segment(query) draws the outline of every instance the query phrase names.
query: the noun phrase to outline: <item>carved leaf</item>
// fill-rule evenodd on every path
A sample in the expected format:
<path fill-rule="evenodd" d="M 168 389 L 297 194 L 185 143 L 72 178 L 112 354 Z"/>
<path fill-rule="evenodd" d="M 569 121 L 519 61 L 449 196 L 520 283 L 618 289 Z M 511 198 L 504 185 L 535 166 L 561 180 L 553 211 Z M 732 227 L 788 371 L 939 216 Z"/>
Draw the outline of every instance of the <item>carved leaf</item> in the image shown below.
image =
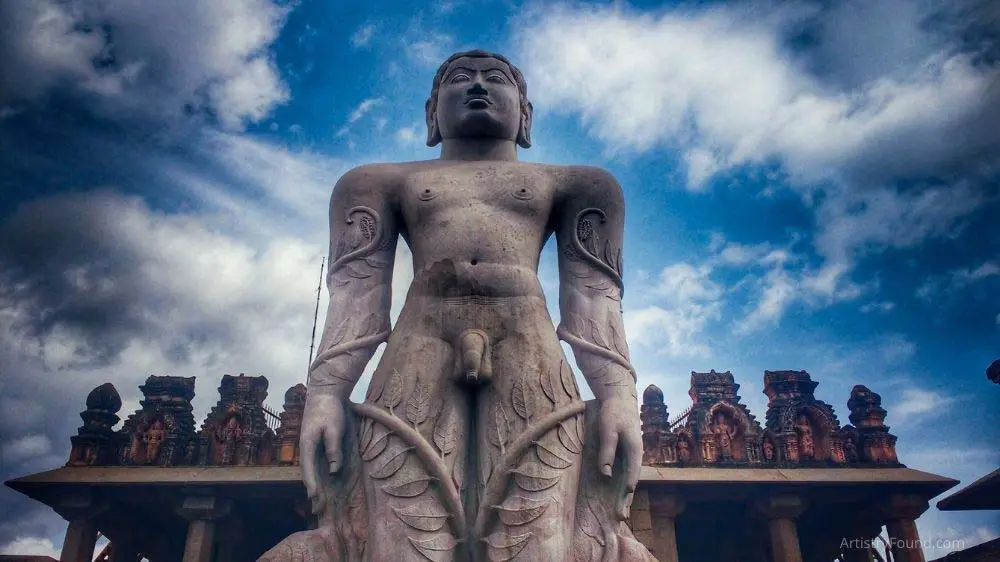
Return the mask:
<path fill-rule="evenodd" d="M 344 270 L 349 277 L 357 279 L 366 279 L 372 276 L 372 272 L 358 269 L 354 268 L 351 264 L 344 264 Z"/>
<path fill-rule="evenodd" d="M 616 351 L 624 358 L 628 359 L 627 347 L 622 336 L 618 332 L 613 323 L 610 327 L 612 339 L 613 344 Z"/>
<path fill-rule="evenodd" d="M 435 479 L 428 477 L 424 477 L 412 481 L 393 486 L 391 485 L 386 485 L 382 487 L 383 491 L 390 496 L 407 498 L 416 497 L 422 494 L 428 489 L 430 482 Z"/>
<path fill-rule="evenodd" d="M 451 553 L 457 544 L 456 540 L 450 534 L 440 533 L 429 539 L 419 540 L 407 537 L 409 541 L 419 553 L 432 562 L 450 562 L 453 558 Z"/>
<path fill-rule="evenodd" d="M 578 440 L 582 447 L 585 442 L 585 423 L 584 419 L 582 415 L 578 415 L 575 419 L 574 427 L 575 427 Z"/>
<path fill-rule="evenodd" d="M 368 214 L 362 214 L 359 221 L 359 227 L 363 236 L 368 240 L 374 239 L 376 231 L 376 223 L 373 217 Z"/>
<path fill-rule="evenodd" d="M 373 434 L 373 426 L 374 422 L 370 418 L 365 418 L 362 422 L 359 443 L 361 452 L 362 451 L 366 450 L 371 442 Z"/>
<path fill-rule="evenodd" d="M 485 489 L 487 484 L 490 480 L 493 471 L 494 459 L 492 458 L 491 451 L 487 450 L 482 452 L 479 456 L 479 467 L 480 489 Z"/>
<path fill-rule="evenodd" d="M 400 509 L 393 507 L 393 511 L 397 517 L 409 526 L 415 529 L 428 532 L 438 531 L 442 528 L 450 516 L 435 500 L 428 500 Z"/>
<path fill-rule="evenodd" d="M 427 417 L 429 408 L 430 396 L 429 390 L 424 382 L 418 379 L 408 401 L 406 409 L 406 417 L 415 427 L 425 421 Z"/>
<path fill-rule="evenodd" d="M 560 423 L 557 430 L 558 437 L 561 444 L 569 451 L 575 454 L 579 454 L 582 449 L 582 444 L 577 435 L 577 431 L 575 427 L 577 423 L 575 418 L 570 418 Z"/>
<path fill-rule="evenodd" d="M 580 315 L 572 312 L 567 312 L 567 326 L 572 334 L 582 338 L 584 334 L 584 323 Z"/>
<path fill-rule="evenodd" d="M 366 402 L 376 404 L 380 400 L 385 387 L 385 381 L 383 377 L 381 380 L 377 380 L 373 379 L 369 385 L 366 397 Z"/>
<path fill-rule="evenodd" d="M 378 479 L 384 479 L 393 475 L 402 467 L 406 460 L 408 452 L 412 449 L 408 447 L 399 451 L 388 458 L 383 462 L 369 474 L 371 478 Z"/>
<path fill-rule="evenodd" d="M 602 348 L 610 350 L 609 346 L 601 333 L 600 328 L 592 318 L 589 321 L 591 329 L 592 338 L 595 343 Z"/>
<path fill-rule="evenodd" d="M 488 556 L 491 562 L 505 562 L 516 557 L 525 546 L 532 533 L 528 533 L 519 535 L 511 535 L 503 531 L 497 531 L 490 535 L 486 539 Z"/>
<path fill-rule="evenodd" d="M 388 443 L 388 437 L 393 433 L 383 426 L 376 424 L 372 431 L 372 436 L 368 444 L 361 452 L 361 458 L 366 462 L 370 462 L 385 450 Z"/>
<path fill-rule="evenodd" d="M 551 375 L 547 370 L 542 370 L 539 375 L 540 381 L 540 386 L 544 395 L 548 398 L 551 403 L 555 405 L 557 402 L 552 385 Z M 561 360 L 560 371 L 562 367 L 562 362 Z"/>
<path fill-rule="evenodd" d="M 564 390 L 568 396 L 572 399 L 576 398 L 577 394 L 576 387 L 572 370 L 563 361 L 560 371 L 560 380 Z"/>
<path fill-rule="evenodd" d="M 540 461 L 551 468 L 558 469 L 565 469 L 572 465 L 572 461 L 565 458 L 555 451 L 546 447 L 541 442 L 535 442 L 536 453 Z"/>
<path fill-rule="evenodd" d="M 351 317 L 348 317 L 343 320 L 333 332 L 329 342 L 328 347 L 332 347 L 341 343 L 345 338 L 351 322 Z"/>
<path fill-rule="evenodd" d="M 574 562 L 591 562 L 597 559 L 595 552 L 595 546 L 593 542 L 588 540 L 573 540 Z"/>
<path fill-rule="evenodd" d="M 492 507 L 497 510 L 500 519 L 505 525 L 516 526 L 528 524 L 538 518 L 545 511 L 549 504 L 549 501 L 545 500 L 540 501 L 517 495 L 511 495 L 501 505 Z"/>
<path fill-rule="evenodd" d="M 383 269 L 389 266 L 389 260 L 381 259 L 375 256 L 370 256 L 365 258 L 366 264 L 371 267 L 377 269 Z"/>
<path fill-rule="evenodd" d="M 376 332 L 378 327 L 379 319 L 378 315 L 372 313 L 367 316 L 362 323 L 361 326 L 358 330 L 357 336 L 362 337 L 370 335 Z"/>
<path fill-rule="evenodd" d="M 577 506 L 577 523 L 582 531 L 588 536 L 592 538 L 603 547 L 606 543 L 601 530 L 600 525 L 588 502 L 584 501 Z"/>
<path fill-rule="evenodd" d="M 494 410 L 494 426 L 489 433 L 489 438 L 492 444 L 498 447 L 503 451 L 509 439 L 510 433 L 510 421 L 502 402 L 497 400 Z"/>
<path fill-rule="evenodd" d="M 386 385 L 383 396 L 384 404 L 390 411 L 399 404 L 402 398 L 403 386 L 402 377 L 398 370 L 394 369 Z"/>
<path fill-rule="evenodd" d="M 460 455 L 455 458 L 452 470 L 452 477 L 457 490 L 461 491 L 463 487 L 465 475 L 465 461 L 464 456 Z"/>
<path fill-rule="evenodd" d="M 531 392 L 526 391 L 523 378 L 518 378 L 513 385 L 512 394 L 512 406 L 516 414 L 524 420 L 528 420 L 534 415 L 535 403 L 534 404 L 535 397 Z"/>
<path fill-rule="evenodd" d="M 515 483 L 523 490 L 530 492 L 536 492 L 551 488 L 557 484 L 561 477 L 561 473 L 553 471 L 535 464 L 529 464 L 511 471 L 514 476 Z"/>
<path fill-rule="evenodd" d="M 453 408 L 448 408 L 439 418 L 434 430 L 433 437 L 433 441 L 440 451 L 442 458 L 454 450 L 456 439 L 455 437 L 457 424 L 455 418 L 455 412 Z"/>

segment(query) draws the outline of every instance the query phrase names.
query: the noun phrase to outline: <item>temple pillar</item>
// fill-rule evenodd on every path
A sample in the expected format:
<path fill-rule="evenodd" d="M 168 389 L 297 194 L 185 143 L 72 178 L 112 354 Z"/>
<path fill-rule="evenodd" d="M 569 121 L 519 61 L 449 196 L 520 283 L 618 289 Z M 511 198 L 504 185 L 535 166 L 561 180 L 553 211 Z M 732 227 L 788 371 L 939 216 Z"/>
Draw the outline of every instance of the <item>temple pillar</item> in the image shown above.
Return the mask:
<path fill-rule="evenodd" d="M 649 511 L 651 519 L 653 546 L 653 554 L 659 562 L 678 562 L 678 553 L 675 523 L 676 519 L 683 511 L 686 505 L 684 501 L 673 494 L 667 493 L 663 494 L 655 494 L 649 501 Z"/>
<path fill-rule="evenodd" d="M 635 491 L 630 511 L 630 525 L 634 536 L 649 549 L 653 549 L 655 545 L 648 492 L 643 489 Z"/>
<path fill-rule="evenodd" d="M 923 552 L 915 521 L 922 513 L 928 509 L 928 503 L 923 497 L 908 495 L 894 495 L 883 507 L 891 550 L 895 562 L 926 562 Z"/>
<path fill-rule="evenodd" d="M 216 528 L 216 521 L 229 513 L 231 502 L 214 496 L 204 495 L 192 495 L 184 498 L 182 505 L 175 510 L 178 514 L 188 521 L 188 528 L 183 557 L 183 562 L 211 562 L 215 540 Z"/>
<path fill-rule="evenodd" d="M 779 495 L 756 501 L 755 506 L 758 511 L 768 518 L 770 541 L 773 562 L 802 562 L 802 558 L 795 519 L 801 515 L 806 507 L 802 498 L 792 495 Z"/>
<path fill-rule="evenodd" d="M 98 533 L 96 517 L 106 511 L 107 503 L 97 501 L 88 491 L 81 491 L 63 494 L 53 507 L 61 516 L 69 522 L 60 556 L 60 562 L 92 562 Z"/>

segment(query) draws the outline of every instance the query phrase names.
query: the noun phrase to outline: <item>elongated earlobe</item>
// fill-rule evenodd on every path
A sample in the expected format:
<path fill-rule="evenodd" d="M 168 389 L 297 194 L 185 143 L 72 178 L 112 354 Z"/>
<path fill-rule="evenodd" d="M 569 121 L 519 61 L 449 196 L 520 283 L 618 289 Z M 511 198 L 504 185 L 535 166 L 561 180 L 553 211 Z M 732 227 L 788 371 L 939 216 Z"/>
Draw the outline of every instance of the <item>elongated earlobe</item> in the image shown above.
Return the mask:
<path fill-rule="evenodd" d="M 530 135 L 532 122 L 533 107 L 531 103 L 527 102 L 522 108 L 522 112 L 520 125 L 516 141 L 518 145 L 526 149 L 531 147 L 531 139 Z"/>
<path fill-rule="evenodd" d="M 432 110 L 432 103 L 429 98 L 425 104 L 425 119 L 427 127 L 427 134 L 426 145 L 430 147 L 434 147 L 442 141 L 439 129 L 437 125 L 436 116 L 436 111 Z"/>

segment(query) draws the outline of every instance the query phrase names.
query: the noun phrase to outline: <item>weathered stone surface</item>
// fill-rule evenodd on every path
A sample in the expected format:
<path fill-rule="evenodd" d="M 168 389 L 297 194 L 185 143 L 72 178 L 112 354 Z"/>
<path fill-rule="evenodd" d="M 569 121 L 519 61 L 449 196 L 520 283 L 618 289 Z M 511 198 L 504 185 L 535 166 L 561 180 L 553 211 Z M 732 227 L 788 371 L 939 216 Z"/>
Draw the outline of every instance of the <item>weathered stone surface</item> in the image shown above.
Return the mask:
<path fill-rule="evenodd" d="M 330 305 L 317 356 L 310 368 L 299 450 L 305 483 L 320 528 L 292 535 L 261 558 L 269 560 L 652 560 L 624 522 L 641 467 L 642 446 L 635 382 L 621 316 L 624 200 L 620 186 L 607 172 L 591 167 L 542 165 L 517 162 L 517 146 L 530 147 L 531 107 L 522 73 L 501 56 L 479 51 L 455 54 L 440 67 L 427 104 L 428 146 L 443 145 L 439 160 L 362 166 L 349 172 L 336 184 L 331 201 Z M 559 247 L 561 325 L 554 330 L 537 275 L 539 251 L 553 233 Z M 414 256 L 414 278 L 398 321 L 390 333 L 389 319 L 392 263 L 399 234 L 405 235 Z M 362 405 L 346 401 L 377 345 L 388 342 Z M 597 400 L 586 409 L 558 340 L 567 341 Z"/>

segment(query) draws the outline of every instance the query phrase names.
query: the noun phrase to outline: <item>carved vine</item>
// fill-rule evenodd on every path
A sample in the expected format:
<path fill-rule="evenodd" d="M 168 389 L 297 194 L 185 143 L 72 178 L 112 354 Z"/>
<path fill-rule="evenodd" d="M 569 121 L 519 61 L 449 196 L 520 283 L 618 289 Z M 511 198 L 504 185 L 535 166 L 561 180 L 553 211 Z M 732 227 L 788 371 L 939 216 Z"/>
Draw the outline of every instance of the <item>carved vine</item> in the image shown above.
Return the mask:
<path fill-rule="evenodd" d="M 620 248 L 613 248 L 610 239 L 605 241 L 604 248 L 600 248 L 599 239 L 591 219 L 584 217 L 589 214 L 596 214 L 601 225 L 607 221 L 605 212 L 600 209 L 591 207 L 582 210 L 575 216 L 573 234 L 570 241 L 571 246 L 565 249 L 566 258 L 572 261 L 582 260 L 607 275 L 619 290 L 619 299 L 624 290 L 622 275 L 622 257 Z M 591 285 L 586 286 L 597 289 L 604 289 L 601 284 Z"/>

